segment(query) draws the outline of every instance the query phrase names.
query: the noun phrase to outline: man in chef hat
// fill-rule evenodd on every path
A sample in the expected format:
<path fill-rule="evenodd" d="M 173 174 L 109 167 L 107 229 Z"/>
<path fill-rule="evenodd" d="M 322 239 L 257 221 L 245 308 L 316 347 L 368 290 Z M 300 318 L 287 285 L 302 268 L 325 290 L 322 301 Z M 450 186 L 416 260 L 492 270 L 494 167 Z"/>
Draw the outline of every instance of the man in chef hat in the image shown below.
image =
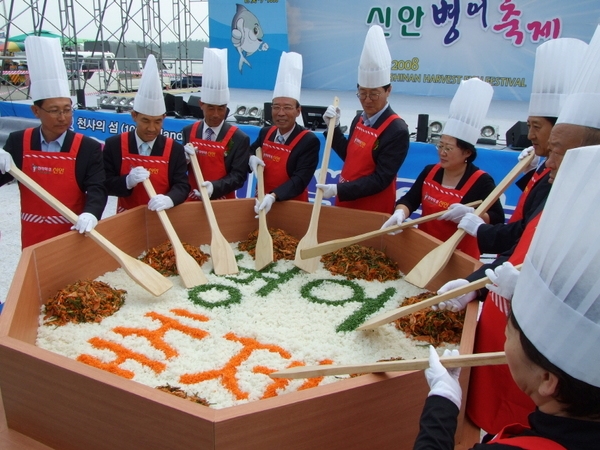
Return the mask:
<path fill-rule="evenodd" d="M 40 119 L 41 126 L 11 133 L 8 138 L 4 150 L 0 150 L 0 186 L 13 179 L 8 172 L 13 164 L 33 179 L 76 214 L 79 218 L 74 226 L 24 186 L 20 185 L 21 201 L 21 236 L 23 248 L 74 229 L 82 233 L 91 231 L 100 219 L 107 200 L 102 163 L 101 145 L 96 141 L 70 130 L 73 118 L 73 111 L 66 71 L 59 39 L 31 36 L 26 39 L 25 44 L 31 84 L 30 94 L 34 103 L 31 108 L 35 116 Z"/>
<path fill-rule="evenodd" d="M 337 196 L 336 205 L 358 209 L 391 213 L 396 199 L 396 181 L 397 173 L 407 154 L 409 143 L 409 134 L 407 125 L 391 108 L 388 101 L 392 89 L 390 81 L 391 57 L 382 28 L 376 25 L 370 28 L 367 34 L 360 60 L 358 71 L 357 95 L 364 111 L 353 119 L 349 132 L 350 139 L 346 139 L 339 126 L 340 110 L 331 104 L 323 116 L 326 123 L 334 119 L 336 123 L 332 147 L 344 162 L 338 184 L 316 185 L 323 190 L 323 198 Z"/>
<path fill-rule="evenodd" d="M 211 199 L 235 198 L 235 191 L 243 186 L 248 176 L 247 166 L 249 155 L 249 137 L 237 127 L 224 121 L 227 117 L 230 94 L 228 86 L 227 49 L 204 48 L 204 69 L 201 93 L 200 107 L 203 112 L 204 119 L 182 129 L 186 153 L 196 153 L 204 180 L 204 184 Z M 190 177 L 189 181 L 193 189 L 191 199 L 200 199 L 194 175 L 190 167 Z"/>
<path fill-rule="evenodd" d="M 273 126 L 268 126 L 261 129 L 257 139 L 251 146 L 251 154 L 249 162 L 251 171 L 255 173 L 257 165 L 265 166 L 264 173 L 265 196 L 262 202 L 255 205 L 256 214 L 263 209 L 268 213 L 275 201 L 294 200 L 308 201 L 308 185 L 316 170 L 319 158 L 320 142 L 314 133 L 297 124 L 296 120 L 301 112 L 300 101 L 302 70 L 302 55 L 292 52 L 283 52 L 281 56 L 272 100 Z M 258 158 L 255 154 L 258 147 L 262 147 L 263 159 Z"/>
<path fill-rule="evenodd" d="M 600 145 L 569 149 L 564 159 L 529 251 L 516 281 L 510 316 L 506 325 L 504 349 L 511 376 L 518 387 L 531 398 L 536 407 L 529 416 L 529 428 L 508 423 L 489 443 L 515 448 L 559 449 L 563 448 L 596 449 L 600 440 L 600 309 L 600 235 L 598 226 L 600 211 L 595 207 L 600 201 L 600 185 L 596 182 L 600 167 Z M 446 370 L 440 363 L 436 351 L 430 348 L 430 367 L 424 372 L 431 389 L 421 419 L 421 429 L 414 448 L 454 448 L 454 433 L 462 396 L 458 378 L 460 369 Z M 484 448 L 482 443 L 472 448 Z M 505 283 L 498 280 L 498 287 Z"/>
<path fill-rule="evenodd" d="M 161 131 L 166 113 L 163 93 L 156 60 L 154 55 L 149 55 L 145 65 L 139 89 L 135 97 L 131 115 L 136 125 L 136 130 L 107 138 L 104 149 L 104 165 L 106 173 L 106 187 L 109 194 L 119 197 L 117 211 L 121 212 L 146 203 L 149 209 L 155 211 L 166 210 L 185 201 L 190 189 L 187 173 L 187 165 L 183 146 L 172 139 L 162 135 Z M 142 183 L 149 177 L 157 195 L 150 200 Z"/>

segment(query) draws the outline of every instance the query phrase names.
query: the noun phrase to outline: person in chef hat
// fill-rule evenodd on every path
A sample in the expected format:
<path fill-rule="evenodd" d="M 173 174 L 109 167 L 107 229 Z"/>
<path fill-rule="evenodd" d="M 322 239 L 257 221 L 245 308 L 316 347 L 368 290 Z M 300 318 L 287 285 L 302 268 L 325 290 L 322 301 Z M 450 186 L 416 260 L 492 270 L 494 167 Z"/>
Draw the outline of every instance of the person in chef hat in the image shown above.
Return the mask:
<path fill-rule="evenodd" d="M 348 140 L 339 128 L 340 110 L 332 105 L 328 107 L 323 117 L 328 125 L 330 120 L 335 120 L 335 125 L 332 148 L 344 162 L 338 184 L 317 184 L 318 188 L 322 189 L 324 199 L 337 196 L 336 206 L 391 213 L 396 199 L 396 180 L 397 174 L 408 152 L 409 134 L 407 124 L 391 108 L 388 102 L 392 89 L 390 81 L 391 57 L 382 28 L 376 24 L 368 30 L 358 68 L 357 96 L 361 104 L 363 111 L 355 117 L 350 127 Z"/>
<path fill-rule="evenodd" d="M 249 138 L 244 132 L 237 127 L 225 121 L 229 111 L 227 105 L 230 99 L 228 84 L 227 49 L 204 48 L 204 69 L 200 101 L 199 105 L 203 113 L 204 119 L 183 128 L 183 140 L 185 144 L 185 149 L 188 154 L 196 153 L 204 180 L 204 184 L 211 199 L 235 198 L 235 191 L 243 186 L 248 176 Z M 200 194 L 197 190 L 197 184 L 193 173 L 190 167 L 190 183 L 193 189 L 189 200 L 200 199 Z"/>
<path fill-rule="evenodd" d="M 104 181 L 101 147 L 98 141 L 71 131 L 73 109 L 68 80 L 59 39 L 34 36 L 29 36 L 25 41 L 30 80 L 30 94 L 33 101 L 32 111 L 42 124 L 38 127 L 14 132 L 10 134 L 4 147 L 0 152 L 0 187 L 13 179 L 9 172 L 13 166 L 21 170 L 79 216 L 73 227 L 70 222 L 24 186 L 20 184 L 21 206 L 21 240 L 24 248 L 73 229 L 83 233 L 91 231 L 97 224 L 106 205 L 107 197 Z"/>
<path fill-rule="evenodd" d="M 433 221 L 419 225 L 420 229 L 443 241 L 451 237 L 456 231 L 458 222 L 465 211 L 473 211 L 473 208 L 462 204 L 484 199 L 496 188 L 493 178 L 473 164 L 476 154 L 475 146 L 493 95 L 493 89 L 491 85 L 477 78 L 472 78 L 461 83 L 450 105 L 450 113 L 437 147 L 439 159 L 439 163 L 426 166 L 408 192 L 396 202 L 395 212 L 381 227 L 385 228 L 400 224 L 422 205 L 422 215 L 428 215 L 446 210 L 450 204 L 452 209 L 440 217 L 440 221 Z M 487 223 L 504 223 L 504 211 L 501 203 L 498 199 L 481 218 Z M 476 239 L 467 237 L 460 242 L 457 248 L 477 259 L 481 258 Z"/>
<path fill-rule="evenodd" d="M 301 54 L 283 52 L 281 56 L 272 101 L 273 125 L 264 127 L 260 130 L 257 140 L 251 145 L 251 153 L 249 164 L 251 171 L 255 172 L 258 165 L 264 166 L 264 183 L 266 195 L 261 203 L 256 202 L 255 211 L 264 210 L 268 213 L 275 201 L 293 200 L 308 201 L 308 185 L 316 170 L 319 158 L 320 142 L 315 134 L 295 122 L 301 112 L 300 99 L 303 64 Z M 255 156 L 256 150 L 262 148 L 262 159 Z"/>
<path fill-rule="evenodd" d="M 600 145 L 570 149 L 566 154 L 521 271 L 512 287 L 506 285 L 508 279 L 496 280 L 497 286 L 507 288 L 512 299 L 511 310 L 505 329 L 504 348 L 509 371 L 517 386 L 530 397 L 535 406 L 528 418 L 529 426 L 507 424 L 489 443 L 503 448 L 548 449 L 560 448 L 596 449 L 600 440 L 600 309 L 600 285 L 598 274 L 600 267 L 600 233 L 597 225 L 600 220 L 599 209 L 591 206 L 600 203 L 600 186 L 596 180 L 600 167 Z M 462 395 L 458 379 L 460 369 L 444 369 L 434 348 L 430 348 L 430 367 L 425 374 L 431 389 L 421 417 L 421 429 L 414 448 L 454 449 L 454 434 Z M 472 448 L 484 448 L 482 443 Z"/>
<path fill-rule="evenodd" d="M 117 212 L 121 212 L 146 203 L 149 209 L 155 211 L 166 210 L 185 201 L 190 190 L 187 172 L 187 164 L 183 146 L 174 140 L 162 135 L 161 131 L 166 114 L 166 110 L 157 63 L 154 55 L 149 55 L 143 71 L 139 89 L 135 96 L 131 115 L 136 125 L 136 129 L 107 139 L 104 148 L 104 165 L 106 173 L 106 185 L 109 195 L 118 196 Z M 149 177 L 157 195 L 150 200 L 142 183 Z"/>

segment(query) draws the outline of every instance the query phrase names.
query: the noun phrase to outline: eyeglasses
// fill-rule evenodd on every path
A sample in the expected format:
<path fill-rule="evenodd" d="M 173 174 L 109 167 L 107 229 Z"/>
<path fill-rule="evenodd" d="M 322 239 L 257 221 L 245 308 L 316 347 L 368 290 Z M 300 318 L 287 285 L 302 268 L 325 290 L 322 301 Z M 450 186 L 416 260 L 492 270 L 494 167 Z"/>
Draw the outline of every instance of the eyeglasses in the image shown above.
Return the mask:
<path fill-rule="evenodd" d="M 452 152 L 456 147 L 452 146 L 445 145 L 440 143 L 438 143 L 436 147 L 437 147 L 438 152 L 443 152 L 447 153 L 447 154 Z"/>
<path fill-rule="evenodd" d="M 73 108 L 71 108 L 60 110 L 57 109 L 47 110 L 41 107 L 39 107 L 39 108 L 53 117 L 56 118 L 60 117 L 61 115 L 68 116 L 72 114 L 73 112 Z"/>
<path fill-rule="evenodd" d="M 373 92 L 368 94 L 363 92 L 357 92 L 356 95 L 360 100 L 364 100 L 368 97 L 370 100 L 375 101 L 379 99 L 379 97 L 384 93 L 378 92 Z"/>
<path fill-rule="evenodd" d="M 293 106 L 289 105 L 272 105 L 272 111 L 278 113 L 276 112 L 280 112 L 282 110 L 287 113 L 288 113 L 293 111 L 297 109 Z"/>

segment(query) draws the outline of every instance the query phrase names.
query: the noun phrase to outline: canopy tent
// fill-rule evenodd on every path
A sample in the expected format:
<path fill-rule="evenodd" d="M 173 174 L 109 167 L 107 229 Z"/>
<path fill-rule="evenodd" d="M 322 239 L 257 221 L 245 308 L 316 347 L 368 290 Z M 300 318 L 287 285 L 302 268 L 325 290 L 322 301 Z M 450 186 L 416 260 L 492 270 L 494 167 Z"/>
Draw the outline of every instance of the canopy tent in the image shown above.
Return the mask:
<path fill-rule="evenodd" d="M 74 39 L 62 36 L 48 31 L 43 30 L 41 31 L 34 31 L 27 33 L 11 37 L 8 38 L 9 43 L 14 43 L 18 45 L 20 49 L 14 51 L 25 50 L 24 42 L 28 36 L 37 36 L 61 39 L 61 47 L 71 46 L 89 41 L 89 39 L 84 39 L 78 38 Z"/>
<path fill-rule="evenodd" d="M 0 52 L 16 52 L 23 51 L 25 47 L 16 42 L 8 41 L 6 42 L 0 42 Z"/>

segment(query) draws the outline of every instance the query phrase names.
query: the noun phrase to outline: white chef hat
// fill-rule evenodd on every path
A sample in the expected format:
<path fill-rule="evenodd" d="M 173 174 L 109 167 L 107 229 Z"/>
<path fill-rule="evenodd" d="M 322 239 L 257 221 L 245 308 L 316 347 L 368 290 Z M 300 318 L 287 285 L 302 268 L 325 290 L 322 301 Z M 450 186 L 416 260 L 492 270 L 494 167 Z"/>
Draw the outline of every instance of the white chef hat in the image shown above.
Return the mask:
<path fill-rule="evenodd" d="M 288 97 L 300 101 L 301 85 L 303 66 L 302 56 L 300 54 L 293 52 L 282 52 L 280 59 L 278 71 L 273 94 L 273 99 L 279 97 Z"/>
<path fill-rule="evenodd" d="M 390 84 L 391 65 L 392 59 L 383 30 L 378 24 L 370 27 L 366 36 L 359 64 L 358 73 L 358 85 L 365 88 L 377 88 Z"/>
<path fill-rule="evenodd" d="M 578 74 L 588 44 L 578 39 L 570 38 L 560 38 L 548 41 L 542 44 L 537 48 L 536 52 L 531 95 L 529 105 L 529 116 L 557 117 Z"/>
<path fill-rule="evenodd" d="M 596 30 L 589 44 L 579 68 L 579 72 L 570 93 L 561 109 L 557 122 L 596 128 L 600 128 L 600 24 Z"/>
<path fill-rule="evenodd" d="M 459 87 L 454 96 L 450 105 L 449 117 L 444 127 L 443 134 L 448 135 L 475 145 L 478 139 L 481 135 L 481 129 L 489 107 L 493 94 L 493 89 L 491 85 L 477 78 L 470 79 L 461 81 Z"/>
<path fill-rule="evenodd" d="M 166 113 L 166 108 L 157 63 L 154 55 L 150 54 L 147 59 L 142 74 L 138 91 L 135 96 L 133 106 L 133 111 L 150 116 L 160 116 Z"/>
<path fill-rule="evenodd" d="M 576 379 L 600 388 L 600 250 L 600 234 L 598 226 L 600 219 L 600 209 L 594 206 L 600 203 L 600 184 L 597 179 L 600 168 L 600 145 L 571 149 L 567 152 L 554 182 L 530 248 L 520 273 L 512 301 L 513 313 L 524 334 L 549 361 Z"/>
<path fill-rule="evenodd" d="M 28 36 L 24 41 L 26 52 L 27 62 L 30 80 L 30 95 L 33 101 L 54 98 L 71 98 L 67 75 L 60 43 L 60 39 L 35 36 Z"/>
<path fill-rule="evenodd" d="M 227 49 L 222 49 L 210 48 L 204 47 L 203 66 L 204 69 L 202 82 L 201 97 L 201 102 L 215 105 L 225 105 L 229 102 L 230 96 L 228 84 Z"/>

